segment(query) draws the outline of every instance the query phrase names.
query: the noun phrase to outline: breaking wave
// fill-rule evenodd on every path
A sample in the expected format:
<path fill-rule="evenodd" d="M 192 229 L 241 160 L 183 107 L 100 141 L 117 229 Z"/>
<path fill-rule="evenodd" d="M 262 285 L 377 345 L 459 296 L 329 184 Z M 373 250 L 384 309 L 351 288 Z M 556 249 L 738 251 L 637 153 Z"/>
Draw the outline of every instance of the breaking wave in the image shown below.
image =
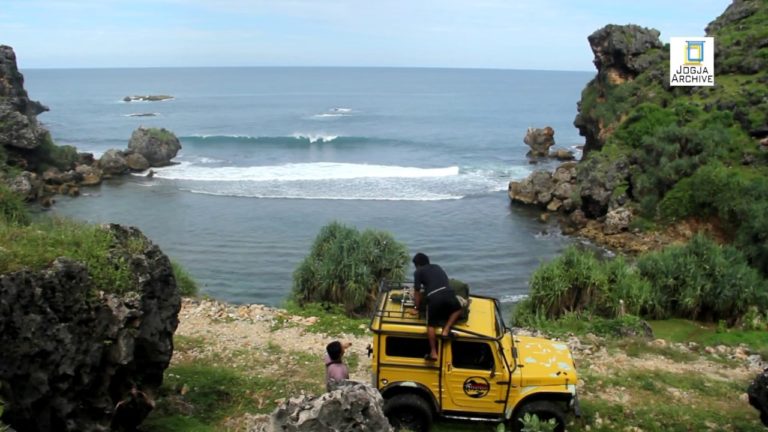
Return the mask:
<path fill-rule="evenodd" d="M 340 144 L 351 143 L 356 144 L 369 142 L 377 140 L 364 137 L 345 136 L 317 133 L 295 133 L 289 136 L 269 136 L 231 135 L 195 135 L 178 137 L 183 143 L 200 144 L 262 144 L 301 145 L 321 143 L 331 143 Z"/>
<path fill-rule="evenodd" d="M 354 200 L 388 200 L 421 201 L 453 200 L 476 195 L 506 190 L 509 180 L 525 177 L 529 171 L 529 167 L 513 167 L 501 173 L 490 170 L 464 170 L 457 166 L 429 168 L 405 166 L 331 162 L 293 163 L 258 166 L 212 166 L 199 159 L 195 162 L 183 162 L 177 165 L 155 169 L 155 179 L 174 182 L 180 189 L 188 192 L 212 195 L 263 198 Z"/>

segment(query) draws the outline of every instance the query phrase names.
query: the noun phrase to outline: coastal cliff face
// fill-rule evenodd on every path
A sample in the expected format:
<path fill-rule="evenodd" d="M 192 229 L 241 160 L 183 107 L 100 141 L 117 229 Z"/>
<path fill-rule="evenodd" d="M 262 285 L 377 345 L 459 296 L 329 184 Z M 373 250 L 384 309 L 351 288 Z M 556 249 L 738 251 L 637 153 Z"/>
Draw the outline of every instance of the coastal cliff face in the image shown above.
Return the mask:
<path fill-rule="evenodd" d="M 663 46 L 659 39 L 659 31 L 634 25 L 609 25 L 598 30 L 587 38 L 595 57 L 593 62 L 598 72 L 595 78 L 591 80 L 582 94 L 582 100 L 578 103 L 579 111 L 574 123 L 585 140 L 584 155 L 592 151 L 601 149 L 612 127 L 600 110 L 602 103 L 612 96 L 611 91 L 616 87 L 633 80 L 639 75 L 664 58 Z M 654 75 L 655 80 L 662 77 Z"/>
<path fill-rule="evenodd" d="M 768 269 L 768 249 L 750 240 L 768 229 L 759 217 L 758 207 L 768 203 L 768 184 L 763 187 L 768 169 L 768 3 L 760 0 L 735 0 L 721 15 L 706 27 L 707 35 L 715 38 L 715 87 L 669 87 L 669 47 L 660 43 L 658 31 L 634 25 L 609 25 L 588 36 L 598 74 L 583 90 L 574 124 L 585 138 L 584 158 L 578 164 L 573 183 L 572 207 L 558 207 L 566 216 L 568 229 L 572 232 L 587 225 L 587 219 L 622 222 L 602 230 L 606 236 L 629 231 L 641 226 L 661 226 L 693 218 L 712 222 L 724 238 L 741 242 Z M 510 183 L 510 197 L 513 202 L 526 202 L 513 192 L 520 188 Z M 541 195 L 542 191 L 534 190 L 532 194 Z M 737 202 L 751 202 L 748 207 Z"/>
<path fill-rule="evenodd" d="M 0 275 L 0 367 L 0 397 L 5 405 L 1 421 L 21 431 L 90 431 L 133 430 L 154 406 L 153 393 L 161 384 L 173 352 L 173 334 L 178 324 L 180 299 L 169 258 L 137 230 L 117 225 L 106 227 L 114 240 L 109 252 L 111 261 L 128 271 L 132 282 L 128 291 L 112 293 L 101 291 L 95 281 L 98 276 L 82 263 L 59 257 L 48 268 L 38 271 L 24 270 Z"/>
<path fill-rule="evenodd" d="M 30 100 L 23 86 L 24 79 L 17 67 L 15 54 L 11 47 L 0 44 L 0 145 L 7 147 L 30 150 L 40 146 L 49 132 L 37 123 L 37 115 L 49 109 L 38 102 Z"/>

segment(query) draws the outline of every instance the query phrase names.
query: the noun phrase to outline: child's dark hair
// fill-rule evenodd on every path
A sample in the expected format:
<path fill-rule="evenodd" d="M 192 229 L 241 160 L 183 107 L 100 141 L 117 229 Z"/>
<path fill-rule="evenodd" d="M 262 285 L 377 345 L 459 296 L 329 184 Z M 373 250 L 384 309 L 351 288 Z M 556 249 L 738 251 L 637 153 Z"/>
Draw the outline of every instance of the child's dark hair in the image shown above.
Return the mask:
<path fill-rule="evenodd" d="M 417 267 L 419 267 L 430 264 L 430 262 L 428 256 L 420 252 L 416 254 L 415 255 L 412 260 L 413 264 Z"/>
<path fill-rule="evenodd" d="M 340 361 L 343 350 L 342 345 L 339 341 L 333 341 L 327 345 L 326 350 L 329 356 L 332 361 Z"/>

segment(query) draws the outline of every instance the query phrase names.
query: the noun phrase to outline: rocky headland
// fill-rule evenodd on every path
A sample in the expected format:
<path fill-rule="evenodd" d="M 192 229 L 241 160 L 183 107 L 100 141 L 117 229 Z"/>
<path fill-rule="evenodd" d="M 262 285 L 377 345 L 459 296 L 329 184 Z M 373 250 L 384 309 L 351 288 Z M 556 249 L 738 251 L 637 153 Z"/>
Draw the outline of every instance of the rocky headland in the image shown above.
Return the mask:
<path fill-rule="evenodd" d="M 715 67 L 717 75 L 715 87 L 670 87 L 668 71 L 669 46 L 659 41 L 659 31 L 635 25 L 608 25 L 588 37 L 597 73 L 583 91 L 574 124 L 585 139 L 583 156 L 578 163 L 565 163 L 552 172 L 538 171 L 521 181 L 509 182 L 509 197 L 512 203 L 535 206 L 558 217 L 565 233 L 579 235 L 620 250 L 637 252 L 673 241 L 685 240 L 702 229 L 724 240 L 734 237 L 739 228 L 722 216 L 691 209 L 689 202 L 707 200 L 682 194 L 681 187 L 694 179 L 698 168 L 710 168 L 718 164 L 747 172 L 761 173 L 768 161 L 768 65 L 764 55 L 768 33 L 765 26 L 768 7 L 764 2 L 753 0 L 735 0 L 723 14 L 707 26 L 705 35 L 714 37 L 717 45 Z M 529 154 L 545 155 L 552 135 L 544 130 L 526 137 L 525 143 L 536 144 Z M 716 196 L 709 199 L 724 201 L 729 198 Z M 694 189 L 690 194 L 705 193 Z"/>
<path fill-rule="evenodd" d="M 91 153 L 81 153 L 71 146 L 57 146 L 48 131 L 38 122 L 37 115 L 49 109 L 38 102 L 30 100 L 24 87 L 24 79 L 17 67 L 15 54 L 11 47 L 0 45 L 0 168 L 0 175 L 11 190 L 21 195 L 28 202 L 39 202 L 44 208 L 52 205 L 56 194 L 78 196 L 82 187 L 99 185 L 103 180 L 133 172 L 143 172 L 150 168 L 168 166 L 181 148 L 179 140 L 173 133 L 163 128 L 146 128 L 140 127 L 133 132 L 126 149 L 112 149 L 107 151 L 97 160 Z M 172 96 L 136 96 L 148 100 L 165 100 Z"/>

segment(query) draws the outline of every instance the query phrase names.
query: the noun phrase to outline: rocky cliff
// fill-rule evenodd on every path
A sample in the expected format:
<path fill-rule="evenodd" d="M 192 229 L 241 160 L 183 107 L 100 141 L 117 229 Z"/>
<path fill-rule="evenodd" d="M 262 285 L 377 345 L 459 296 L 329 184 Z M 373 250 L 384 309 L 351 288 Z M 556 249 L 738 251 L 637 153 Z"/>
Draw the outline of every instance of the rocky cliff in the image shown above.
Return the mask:
<path fill-rule="evenodd" d="M 23 86 L 24 79 L 17 67 L 15 54 L 11 47 L 0 44 L 0 145 L 17 149 L 30 150 L 40 146 L 49 132 L 40 126 L 37 121 L 36 115 L 49 109 L 38 102 L 30 100 Z"/>
<path fill-rule="evenodd" d="M 20 431 L 90 431 L 133 430 L 154 406 L 153 393 L 160 385 L 173 352 L 173 334 L 177 326 L 180 299 L 169 258 L 135 228 L 111 225 L 107 227 L 113 241 L 108 253 L 113 265 L 130 275 L 130 288 L 121 292 L 110 292 L 96 283 L 96 269 L 64 257 L 56 259 L 48 268 L 39 271 L 25 270 L 0 275 L 0 366 L 0 397 L 5 405 L 1 421 Z"/>

